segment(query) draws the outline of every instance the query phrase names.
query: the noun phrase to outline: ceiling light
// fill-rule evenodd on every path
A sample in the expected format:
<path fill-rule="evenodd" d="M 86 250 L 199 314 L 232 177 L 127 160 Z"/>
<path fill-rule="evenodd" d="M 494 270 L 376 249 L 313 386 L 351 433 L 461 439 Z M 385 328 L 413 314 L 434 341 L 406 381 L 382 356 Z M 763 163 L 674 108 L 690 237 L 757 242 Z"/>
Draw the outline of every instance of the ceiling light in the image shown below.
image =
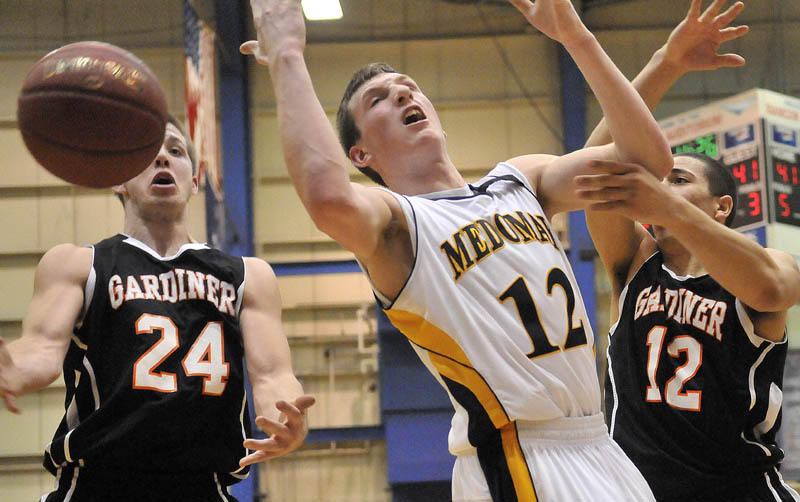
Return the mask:
<path fill-rule="evenodd" d="M 343 16 L 343 12 L 339 0 L 302 0 L 302 6 L 305 16 L 309 20 L 326 20 L 341 19 Z"/>

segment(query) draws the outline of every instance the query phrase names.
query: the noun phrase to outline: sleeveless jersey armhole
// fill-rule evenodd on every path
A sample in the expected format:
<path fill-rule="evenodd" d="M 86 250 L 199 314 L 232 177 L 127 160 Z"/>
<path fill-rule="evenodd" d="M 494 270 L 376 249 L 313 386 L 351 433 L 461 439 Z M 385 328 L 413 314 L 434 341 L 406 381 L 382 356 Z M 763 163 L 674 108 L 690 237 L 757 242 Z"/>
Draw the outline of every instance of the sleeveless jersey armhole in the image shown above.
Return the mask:
<path fill-rule="evenodd" d="M 619 296 L 618 303 L 618 307 L 619 317 L 615 323 L 609 328 L 609 333 L 613 334 L 620 321 L 623 311 L 623 309 L 628 291 L 630 285 L 643 269 L 660 251 L 656 251 L 646 258 L 637 269 L 635 273 L 631 275 L 630 280 L 625 285 Z"/>
<path fill-rule="evenodd" d="M 504 161 L 498 163 L 496 168 L 498 167 L 502 167 L 510 171 L 510 174 L 512 174 L 520 180 L 527 190 L 529 190 L 534 197 L 538 199 L 536 192 L 533 188 L 526 176 L 517 168 L 512 164 L 508 162 Z"/>
<path fill-rule="evenodd" d="M 393 192 L 384 187 L 374 187 L 377 189 L 382 190 L 393 196 L 399 203 L 402 209 L 407 222 L 407 226 L 409 230 L 409 237 L 411 241 L 413 257 L 413 261 L 411 271 L 403 286 L 394 301 L 390 300 L 376 288 L 372 280 L 366 267 L 356 257 L 356 261 L 364 273 L 369 283 L 375 297 L 383 309 L 389 310 L 402 293 L 411 277 L 416 267 L 418 238 L 417 240 L 417 227 L 416 216 L 409 200 L 404 196 Z"/>
<path fill-rule="evenodd" d="M 238 321 L 239 317 L 241 308 L 243 302 L 243 298 L 247 276 L 247 267 L 246 262 L 244 258 L 240 258 L 242 261 L 243 278 L 241 283 L 237 290 L 237 298 L 235 304 L 235 317 Z"/>
<path fill-rule="evenodd" d="M 784 329 L 784 334 L 782 340 L 778 342 L 771 341 L 758 335 L 755 331 L 754 324 L 743 303 L 736 297 L 735 304 L 737 316 L 742 327 L 747 335 L 749 340 L 754 347 L 758 347 L 765 342 L 777 345 L 787 343 L 788 339 L 786 329 Z"/>
<path fill-rule="evenodd" d="M 75 326 L 75 330 L 80 329 L 87 314 L 92 301 L 95 289 L 97 276 L 96 278 L 95 262 L 96 252 L 95 246 L 91 245 L 87 246 L 92 249 L 92 264 L 84 288 L 84 303 L 81 312 L 76 321 Z"/>

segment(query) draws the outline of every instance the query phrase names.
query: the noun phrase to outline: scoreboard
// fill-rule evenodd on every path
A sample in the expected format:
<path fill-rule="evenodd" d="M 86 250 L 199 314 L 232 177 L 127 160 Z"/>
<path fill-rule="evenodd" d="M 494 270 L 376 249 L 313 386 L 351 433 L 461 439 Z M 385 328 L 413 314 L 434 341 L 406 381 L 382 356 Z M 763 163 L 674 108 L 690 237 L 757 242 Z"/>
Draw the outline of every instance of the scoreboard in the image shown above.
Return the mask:
<path fill-rule="evenodd" d="M 756 89 L 662 120 L 660 124 L 674 152 L 695 152 L 704 154 L 719 160 L 730 169 L 737 186 L 737 208 L 733 226 L 743 231 L 767 226 L 775 222 L 800 228 L 800 99 L 761 89 Z"/>

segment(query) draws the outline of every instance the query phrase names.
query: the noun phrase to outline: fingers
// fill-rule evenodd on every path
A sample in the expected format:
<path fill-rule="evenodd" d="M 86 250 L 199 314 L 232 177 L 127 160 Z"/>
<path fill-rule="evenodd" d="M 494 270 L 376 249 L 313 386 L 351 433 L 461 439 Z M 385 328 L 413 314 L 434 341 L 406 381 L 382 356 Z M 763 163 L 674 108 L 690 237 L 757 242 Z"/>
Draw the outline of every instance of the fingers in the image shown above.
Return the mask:
<path fill-rule="evenodd" d="M 2 393 L 3 400 L 6 408 L 11 412 L 17 414 L 21 414 L 21 410 L 17 404 L 15 396 L 9 393 Z"/>
<path fill-rule="evenodd" d="M 594 170 L 614 174 L 624 174 L 639 171 L 643 168 L 637 164 L 608 160 L 593 160 L 588 163 L 588 166 Z"/>
<path fill-rule="evenodd" d="M 731 23 L 742 11 L 744 8 L 744 2 L 738 1 L 731 6 L 724 12 L 720 14 L 714 18 L 714 24 L 720 27 L 724 27 Z"/>
<path fill-rule="evenodd" d="M 699 22 L 705 22 L 713 20 L 717 15 L 720 10 L 727 0 L 714 0 L 711 4 L 702 14 L 699 18 Z"/>
<path fill-rule="evenodd" d="M 253 40 L 241 43 L 239 50 L 241 54 L 248 55 L 252 55 L 256 54 L 258 47 L 258 42 Z"/>
<path fill-rule="evenodd" d="M 316 400 L 313 396 L 309 395 L 304 395 L 297 398 L 294 403 L 297 408 L 302 412 L 304 412 L 308 408 L 314 404 L 315 404 Z"/>
<path fill-rule="evenodd" d="M 743 36 L 749 32 L 749 27 L 745 25 L 742 26 L 725 28 L 719 31 L 721 38 L 721 43 L 727 42 Z"/>
<path fill-rule="evenodd" d="M 691 19 L 693 20 L 699 18 L 701 12 L 701 8 L 702 0 L 692 0 L 689 11 L 687 15 L 687 19 Z"/>
<path fill-rule="evenodd" d="M 524 15 L 528 15 L 533 4 L 530 0 L 510 0 L 508 1 Z"/>
<path fill-rule="evenodd" d="M 746 60 L 742 56 L 735 54 L 723 54 L 725 55 L 720 55 L 715 58 L 716 65 L 719 67 L 738 67 L 742 66 L 746 64 Z"/>
<path fill-rule="evenodd" d="M 629 191 L 619 187 L 605 187 L 603 188 L 588 190 L 576 190 L 576 195 L 579 199 L 587 201 L 616 201 L 620 202 L 629 199 Z"/>

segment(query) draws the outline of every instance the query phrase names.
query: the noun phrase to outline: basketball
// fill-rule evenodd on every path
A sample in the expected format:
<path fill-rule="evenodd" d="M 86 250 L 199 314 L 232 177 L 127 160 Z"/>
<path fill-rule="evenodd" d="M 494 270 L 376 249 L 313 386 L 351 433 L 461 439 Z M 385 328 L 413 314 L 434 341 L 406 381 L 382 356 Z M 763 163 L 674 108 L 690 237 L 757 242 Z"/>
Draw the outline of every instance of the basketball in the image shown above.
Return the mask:
<path fill-rule="evenodd" d="M 58 177 L 73 184 L 97 188 L 109 187 L 129 180 L 145 169 L 156 156 L 162 144 L 168 116 L 165 95 L 154 74 L 145 63 L 129 52 L 110 44 L 94 41 L 84 41 L 64 46 L 48 54 L 38 61 L 25 79 L 18 100 L 18 126 L 28 150 L 41 165 Z"/>

